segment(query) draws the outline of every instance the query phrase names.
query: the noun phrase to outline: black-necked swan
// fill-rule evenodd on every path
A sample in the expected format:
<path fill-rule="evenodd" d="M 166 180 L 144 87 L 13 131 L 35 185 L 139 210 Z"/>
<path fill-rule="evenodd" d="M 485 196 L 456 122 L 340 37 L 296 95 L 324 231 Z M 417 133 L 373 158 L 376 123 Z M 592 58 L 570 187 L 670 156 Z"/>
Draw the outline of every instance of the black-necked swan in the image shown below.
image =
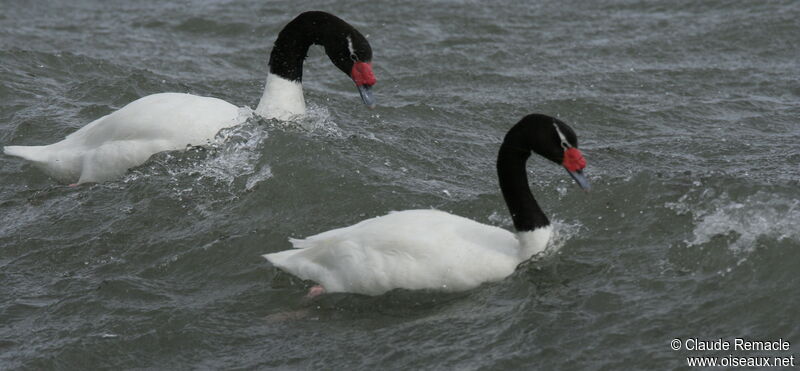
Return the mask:
<path fill-rule="evenodd" d="M 83 127 L 59 142 L 43 146 L 4 146 L 4 154 L 21 157 L 31 162 L 59 180 L 80 183 L 110 180 L 124 174 L 126 170 L 143 163 L 153 154 L 164 151 L 183 149 L 190 145 L 207 145 L 221 129 L 239 124 L 244 121 L 238 107 L 220 99 L 180 93 L 160 93 L 143 97 Z M 361 33 L 342 19 L 324 12 L 313 11 L 300 14 L 280 31 L 269 58 L 269 69 L 263 94 L 255 112 L 262 117 L 284 120 L 306 113 L 302 87 L 303 64 L 309 47 L 313 44 L 322 45 L 335 66 L 348 75 L 355 83 L 365 104 L 371 107 L 375 104 L 370 89 L 376 82 L 371 66 L 372 52 L 370 45 Z"/>
<path fill-rule="evenodd" d="M 513 273 L 518 265 L 545 249 L 551 234 L 550 222 L 537 203 L 530 190 L 526 172 L 526 163 L 532 151 L 564 167 L 581 188 L 589 190 L 589 182 L 583 174 L 586 162 L 578 148 L 577 137 L 570 127 L 556 118 L 539 114 L 532 114 L 525 117 L 508 131 L 500 148 L 497 161 L 499 184 L 513 221 L 516 233 L 437 210 L 405 210 L 365 220 L 351 226 L 333 230 L 302 239 L 291 239 L 294 249 L 263 255 L 273 265 L 300 278 L 318 283 L 308 293 L 309 298 L 323 293 L 343 292 L 378 295 L 394 289 L 460 291 L 471 289 L 485 282 L 501 280 Z"/>

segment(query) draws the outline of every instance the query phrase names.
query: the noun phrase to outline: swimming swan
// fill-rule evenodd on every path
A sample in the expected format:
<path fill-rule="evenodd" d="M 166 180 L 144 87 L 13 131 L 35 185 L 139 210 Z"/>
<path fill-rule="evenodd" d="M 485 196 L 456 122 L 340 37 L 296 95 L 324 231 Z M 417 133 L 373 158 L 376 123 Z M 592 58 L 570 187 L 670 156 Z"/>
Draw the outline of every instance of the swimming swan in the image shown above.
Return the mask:
<path fill-rule="evenodd" d="M 343 292 L 378 295 L 393 289 L 430 289 L 448 291 L 459 291 L 471 289 L 485 282 L 501 280 L 513 273 L 518 265 L 545 249 L 551 234 L 550 222 L 530 192 L 525 165 L 532 151 L 564 167 L 582 189 L 589 189 L 589 184 L 582 171 L 587 163 L 578 149 L 577 137 L 570 127 L 558 119 L 540 114 L 533 114 L 525 117 L 509 130 L 499 150 L 497 166 L 500 187 L 514 223 L 516 233 L 437 210 L 408 210 L 368 219 L 351 226 L 326 232 L 303 239 L 291 239 L 294 249 L 263 255 L 273 265 L 302 279 L 320 283 L 309 291 L 309 298 L 323 293 Z"/>
<path fill-rule="evenodd" d="M 244 121 L 237 106 L 220 99 L 180 93 L 160 93 L 143 97 L 115 111 L 88 124 L 57 143 L 41 146 L 4 146 L 4 154 L 20 157 L 31 162 L 51 176 L 65 182 L 100 182 L 121 176 L 129 169 L 143 163 L 153 154 L 164 151 L 183 149 L 191 145 L 204 145 L 210 143 L 221 129 L 239 124 Z M 263 94 L 255 113 L 265 118 L 286 120 L 305 113 L 302 83 L 303 64 L 309 47 L 313 44 L 322 45 L 335 66 L 352 78 L 364 103 L 372 108 L 375 104 L 370 89 L 376 82 L 371 66 L 372 50 L 365 37 L 356 29 L 336 16 L 324 12 L 312 11 L 300 14 L 281 30 L 270 54 L 269 69 Z"/>

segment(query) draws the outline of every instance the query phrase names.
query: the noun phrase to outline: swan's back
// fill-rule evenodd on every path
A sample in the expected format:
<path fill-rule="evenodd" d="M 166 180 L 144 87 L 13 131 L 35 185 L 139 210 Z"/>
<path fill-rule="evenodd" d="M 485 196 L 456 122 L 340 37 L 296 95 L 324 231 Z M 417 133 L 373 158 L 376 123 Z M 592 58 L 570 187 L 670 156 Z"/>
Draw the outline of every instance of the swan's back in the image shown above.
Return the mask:
<path fill-rule="evenodd" d="M 513 272 L 519 262 L 517 238 L 508 231 L 437 210 L 407 210 L 369 219 L 349 227 L 329 231 L 301 240 L 291 240 L 296 249 L 264 255 L 274 265 L 301 278 L 315 281 L 323 285 L 328 292 L 351 292 L 375 295 L 397 288 L 412 289 L 433 289 L 451 291 L 465 290 L 478 286 L 483 282 L 500 280 Z"/>
<path fill-rule="evenodd" d="M 92 182 L 107 180 L 124 174 L 127 169 L 142 164 L 153 154 L 163 151 L 181 149 L 189 145 L 203 145 L 211 141 L 220 130 L 242 122 L 237 107 L 220 99 L 179 93 L 160 93 L 141 98 L 112 113 L 98 119 L 69 135 L 62 141 L 46 146 L 8 146 L 3 149 L 6 154 L 21 157 L 31 162 L 52 176 L 65 181 Z"/>

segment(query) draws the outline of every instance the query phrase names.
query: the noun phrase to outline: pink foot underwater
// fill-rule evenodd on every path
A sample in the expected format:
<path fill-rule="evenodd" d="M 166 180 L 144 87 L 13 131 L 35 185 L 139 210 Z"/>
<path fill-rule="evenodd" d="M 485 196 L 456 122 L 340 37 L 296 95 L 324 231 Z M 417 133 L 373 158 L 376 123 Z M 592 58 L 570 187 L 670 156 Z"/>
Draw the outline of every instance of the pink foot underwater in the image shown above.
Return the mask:
<path fill-rule="evenodd" d="M 309 291 L 305 297 L 305 298 L 310 299 L 312 299 L 316 297 L 326 293 L 326 292 L 323 286 L 319 285 L 315 285 L 309 289 Z"/>

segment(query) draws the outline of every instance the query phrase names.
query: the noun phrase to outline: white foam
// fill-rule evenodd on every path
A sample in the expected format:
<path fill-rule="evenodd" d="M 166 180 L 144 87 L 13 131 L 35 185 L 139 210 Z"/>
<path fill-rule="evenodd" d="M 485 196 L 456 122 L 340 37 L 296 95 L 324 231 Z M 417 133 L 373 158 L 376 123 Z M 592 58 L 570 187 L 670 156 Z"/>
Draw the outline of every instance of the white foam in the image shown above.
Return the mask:
<path fill-rule="evenodd" d="M 749 196 L 733 199 L 726 191 L 717 196 L 713 191 L 706 190 L 699 196 L 700 200 L 694 201 L 688 193 L 675 202 L 665 205 L 680 214 L 692 214 L 694 225 L 691 238 L 685 241 L 687 245 L 700 247 L 709 242 L 716 236 L 728 236 L 731 240 L 729 249 L 735 252 L 750 252 L 756 247 L 758 239 L 764 237 L 780 241 L 787 238 L 800 241 L 800 204 L 800 200 L 777 197 L 773 194 L 761 191 Z"/>
<path fill-rule="evenodd" d="M 245 186 L 246 190 L 251 190 L 256 185 L 261 182 L 272 177 L 271 167 L 267 165 L 263 165 L 259 170 L 251 175 L 248 179 Z"/>
<path fill-rule="evenodd" d="M 553 227 L 550 242 L 544 253 L 546 255 L 559 254 L 561 249 L 565 246 L 567 242 L 578 235 L 582 229 L 582 225 L 578 221 L 567 222 L 560 220 L 550 220 Z"/>
<path fill-rule="evenodd" d="M 296 116 L 289 120 L 284 121 L 280 120 L 269 120 L 268 125 L 272 128 L 283 130 L 299 129 L 314 134 L 320 134 L 326 136 L 341 138 L 344 136 L 341 130 L 332 118 L 327 107 L 317 105 L 310 102 L 307 108 L 306 114 L 301 116 Z"/>

